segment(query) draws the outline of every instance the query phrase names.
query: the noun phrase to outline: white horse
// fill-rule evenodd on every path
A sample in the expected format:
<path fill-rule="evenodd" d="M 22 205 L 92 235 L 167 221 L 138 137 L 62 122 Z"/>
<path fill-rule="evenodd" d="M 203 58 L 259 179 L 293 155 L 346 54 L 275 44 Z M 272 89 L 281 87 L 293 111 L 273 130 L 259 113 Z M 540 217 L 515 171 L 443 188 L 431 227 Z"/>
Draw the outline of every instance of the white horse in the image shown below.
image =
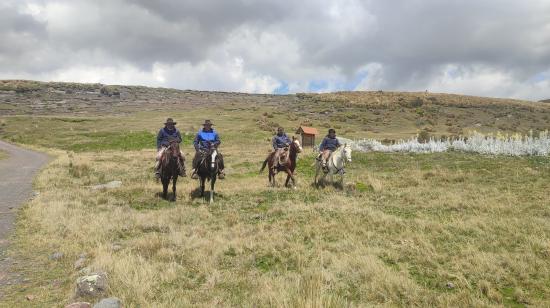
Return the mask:
<path fill-rule="evenodd" d="M 351 146 L 345 144 L 340 147 L 331 154 L 327 161 L 328 172 L 322 171 L 321 161 L 317 160 L 315 166 L 316 164 L 316 172 L 315 176 L 314 183 L 317 187 L 323 180 L 323 183 L 327 175 L 330 175 L 330 179 L 333 184 L 333 174 L 340 174 L 340 186 L 343 187 L 344 175 L 344 169 L 346 162 L 351 163 L 352 161 L 351 155 L 352 151 Z M 322 175 L 319 179 L 319 173 L 322 173 Z"/>

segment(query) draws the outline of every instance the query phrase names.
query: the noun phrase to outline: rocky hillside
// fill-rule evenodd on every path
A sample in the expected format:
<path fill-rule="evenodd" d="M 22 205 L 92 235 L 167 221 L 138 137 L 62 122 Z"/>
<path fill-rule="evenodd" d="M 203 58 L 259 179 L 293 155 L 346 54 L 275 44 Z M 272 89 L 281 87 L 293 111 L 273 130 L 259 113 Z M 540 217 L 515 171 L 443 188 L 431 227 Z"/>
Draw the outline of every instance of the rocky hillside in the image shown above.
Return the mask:
<path fill-rule="evenodd" d="M 299 93 L 295 95 L 270 95 L 182 90 L 136 86 L 116 86 L 110 85 L 6 80 L 0 82 L 0 114 L 5 115 L 122 115 L 136 112 L 168 110 L 183 111 L 196 108 L 211 108 L 228 113 L 257 110 L 256 120 L 261 130 L 272 130 L 279 124 L 296 126 L 305 125 L 317 127 L 323 131 L 331 126 L 350 137 L 361 137 L 366 133 L 373 134 L 379 138 L 399 138 L 423 132 L 432 136 L 447 138 L 464 134 L 474 130 L 483 133 L 492 133 L 496 132 L 525 134 L 550 129 L 550 103 L 423 92 L 341 92 L 321 94 Z"/>
<path fill-rule="evenodd" d="M 103 113 L 112 113 L 116 114 L 140 111 L 150 111 L 174 108 L 191 107 L 232 103 L 248 103 L 252 102 L 267 105 L 278 104 L 294 100 L 294 96 L 268 95 L 253 95 L 241 93 L 196 91 L 146 87 L 140 86 L 126 86 L 54 82 L 44 82 L 13 80 L 2 80 L 0 84 L 0 111 L 2 115 L 18 115 L 25 114 L 30 115 L 69 114 L 79 115 Z"/>

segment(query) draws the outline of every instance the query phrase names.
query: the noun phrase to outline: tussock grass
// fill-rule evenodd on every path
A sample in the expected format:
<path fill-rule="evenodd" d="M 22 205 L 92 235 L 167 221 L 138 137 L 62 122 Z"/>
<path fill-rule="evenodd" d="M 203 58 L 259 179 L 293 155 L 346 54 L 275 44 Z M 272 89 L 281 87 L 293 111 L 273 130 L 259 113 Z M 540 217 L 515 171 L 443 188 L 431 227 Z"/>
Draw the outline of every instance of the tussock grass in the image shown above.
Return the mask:
<path fill-rule="evenodd" d="M 36 296 L 32 304 L 60 307 L 74 297 L 74 281 L 81 274 L 72 267 L 80 254 L 87 254 L 89 271 L 106 270 L 110 281 L 109 295 L 120 297 L 127 307 L 237 306 L 337 307 L 348 306 L 548 306 L 550 299 L 550 228 L 549 217 L 550 157 L 497 157 L 457 152 L 424 154 L 402 153 L 355 153 L 342 190 L 329 185 L 319 190 L 312 186 L 314 153 L 307 149 L 300 157 L 297 168 L 298 190 L 282 188 L 283 175 L 278 175 L 279 187 L 267 188 L 267 174 L 258 175 L 260 165 L 268 151 L 271 132 L 259 130 L 257 120 L 265 113 L 266 122 L 279 123 L 290 132 L 301 123 L 338 127 L 338 134 L 361 139 L 366 133 L 391 145 L 392 140 L 413 136 L 427 125 L 433 137 L 446 130 L 459 131 L 475 128 L 486 134 L 501 125 L 505 131 L 547 128 L 548 108 L 521 103 L 472 106 L 446 102 L 446 96 L 410 94 L 399 96 L 386 92 L 357 94 L 366 104 L 299 96 L 291 105 L 272 105 L 229 103 L 215 105 L 220 107 L 173 108 L 170 113 L 185 136 L 183 149 L 190 163 L 190 140 L 205 117 L 213 119 L 223 138 L 222 150 L 227 164 L 227 180 L 218 182 L 216 203 L 211 206 L 196 196 L 197 181 L 179 180 L 177 202 L 160 200 L 161 185 L 153 180 L 154 136 L 168 114 L 134 111 L 131 116 L 91 117 L 41 117 L 19 116 L 3 117 L 0 137 L 29 146 L 45 147 L 57 158 L 38 175 L 34 188 L 41 193 L 20 211 L 15 239 L 10 254 L 19 261 L 15 268 L 30 280 L 9 287 L 1 305 L 8 307 L 28 306 L 27 293 Z M 119 179 L 124 185 L 112 190 L 91 190 L 91 186 Z M 64 252 L 64 257 L 56 261 L 47 258 L 54 252 Z M 200 93 L 208 101 L 210 93 Z"/>
<path fill-rule="evenodd" d="M 228 179 L 219 182 L 217 202 L 211 206 L 191 194 L 198 183 L 186 180 L 178 184 L 178 202 L 172 203 L 159 199 L 160 185 L 153 180 L 148 164 L 153 164 L 154 150 L 115 152 L 63 153 L 38 176 L 35 185 L 41 194 L 27 205 L 20 215 L 15 252 L 27 257 L 21 269 L 33 278 L 21 288 L 13 288 L 5 300 L 10 306 L 25 304 L 24 294 L 36 294 L 36 302 L 54 305 L 67 302 L 73 295 L 73 282 L 80 274 L 71 266 L 81 253 L 88 254 L 90 270 L 106 270 L 110 281 L 109 294 L 121 298 L 128 307 L 233 306 L 331 306 L 396 305 L 441 306 L 548 305 L 550 270 L 550 225 L 547 220 L 550 162 L 547 157 L 525 158 L 500 158 L 452 153 L 416 155 L 406 154 L 356 153 L 353 167 L 349 168 L 346 188 L 318 190 L 311 186 L 311 154 L 304 154 L 298 164 L 299 189 L 267 188 L 267 175 L 255 176 L 265 149 L 228 146 L 224 151 L 229 162 Z M 89 185 L 121 179 L 123 186 L 117 189 L 93 191 Z M 58 262 L 46 258 L 54 251 L 62 251 L 66 256 Z M 452 290 L 446 287 L 448 281 L 456 285 Z"/>

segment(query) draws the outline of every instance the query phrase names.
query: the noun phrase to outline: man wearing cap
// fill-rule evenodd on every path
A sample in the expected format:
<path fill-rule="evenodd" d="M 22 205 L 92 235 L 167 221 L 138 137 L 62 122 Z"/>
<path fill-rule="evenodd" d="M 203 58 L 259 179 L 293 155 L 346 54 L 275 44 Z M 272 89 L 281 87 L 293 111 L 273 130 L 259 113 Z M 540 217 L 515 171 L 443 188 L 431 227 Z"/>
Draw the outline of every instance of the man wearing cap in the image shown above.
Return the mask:
<path fill-rule="evenodd" d="M 166 122 L 164 123 L 165 127 L 160 129 L 157 136 L 157 153 L 155 169 L 155 176 L 160 179 L 160 159 L 163 154 L 166 150 L 170 143 L 170 140 L 176 140 L 176 142 L 181 143 L 182 141 L 181 135 L 179 131 L 175 126 L 177 123 L 171 118 L 167 118 Z M 184 163 L 185 161 L 183 153 L 182 154 L 180 150 L 179 162 L 178 167 L 180 176 L 184 177 L 186 176 L 185 165 Z"/>
<path fill-rule="evenodd" d="M 291 142 L 290 138 L 287 136 L 282 127 L 277 128 L 277 133 L 272 139 L 272 146 L 274 150 L 273 159 L 274 167 L 280 160 L 280 159 L 285 152 L 288 148 Z"/>
<path fill-rule="evenodd" d="M 210 120 L 206 120 L 203 124 L 203 128 L 199 131 L 195 137 L 194 141 L 194 145 L 196 152 L 193 161 L 193 167 L 192 178 L 197 179 L 198 177 L 196 173 L 197 168 L 201 161 L 203 153 L 207 152 L 210 148 L 212 146 L 217 148 L 221 143 L 218 133 L 212 128 L 213 124 Z M 223 157 L 219 151 L 217 155 L 218 165 L 218 179 L 225 179 Z"/>
<path fill-rule="evenodd" d="M 327 161 L 333 151 L 335 151 L 338 147 L 342 146 L 341 145 L 339 141 L 336 137 L 336 133 L 334 129 L 332 129 L 332 128 L 328 130 L 328 134 L 323 140 L 319 147 L 319 152 L 321 152 L 320 156 L 323 169 L 327 172 Z"/>

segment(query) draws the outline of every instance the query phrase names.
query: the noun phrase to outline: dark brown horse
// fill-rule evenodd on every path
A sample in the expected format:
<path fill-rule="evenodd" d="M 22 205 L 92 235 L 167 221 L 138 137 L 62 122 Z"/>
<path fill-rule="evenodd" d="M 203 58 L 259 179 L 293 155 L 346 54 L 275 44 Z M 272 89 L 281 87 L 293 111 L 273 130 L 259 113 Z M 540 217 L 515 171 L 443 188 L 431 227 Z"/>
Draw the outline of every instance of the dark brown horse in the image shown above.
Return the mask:
<path fill-rule="evenodd" d="M 172 181 L 172 188 L 173 196 L 171 200 L 174 201 L 176 200 L 176 185 L 179 173 L 179 169 L 178 164 L 180 153 L 179 143 L 175 140 L 171 140 L 169 146 L 162 155 L 160 159 L 160 177 L 163 187 L 163 193 L 162 195 L 164 199 L 167 199 L 167 190 L 171 179 Z"/>
<path fill-rule="evenodd" d="M 216 146 L 210 146 L 208 150 L 201 152 L 202 159 L 198 167 L 196 172 L 200 179 L 200 196 L 204 198 L 205 187 L 205 183 L 207 180 L 210 181 L 210 188 L 209 203 L 213 203 L 214 199 L 214 189 L 216 181 L 219 168 L 218 153 Z"/>
<path fill-rule="evenodd" d="M 260 174 L 265 168 L 267 164 L 269 168 L 268 180 L 272 187 L 276 185 L 275 177 L 277 173 L 282 171 L 286 172 L 287 176 L 285 184 L 286 187 L 290 187 L 289 186 L 290 179 L 294 188 L 296 185 L 296 181 L 294 177 L 294 173 L 296 165 L 297 156 L 302 150 L 299 140 L 294 137 L 290 145 L 289 144 L 288 154 L 282 161 L 278 161 L 274 158 L 275 152 L 270 153 L 264 161 L 260 170 Z"/>

